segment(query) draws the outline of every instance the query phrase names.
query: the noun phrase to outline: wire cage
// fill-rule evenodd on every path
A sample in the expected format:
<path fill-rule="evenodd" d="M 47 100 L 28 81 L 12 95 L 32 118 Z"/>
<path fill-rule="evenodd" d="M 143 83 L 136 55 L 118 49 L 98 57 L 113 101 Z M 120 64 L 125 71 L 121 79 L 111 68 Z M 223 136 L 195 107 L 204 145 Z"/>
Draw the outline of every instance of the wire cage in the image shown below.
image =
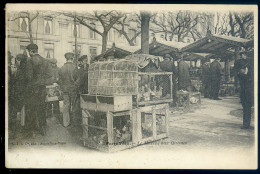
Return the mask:
<path fill-rule="evenodd" d="M 139 72 L 138 87 L 138 92 L 136 100 L 132 103 L 136 103 L 137 105 L 141 105 L 154 104 L 172 102 L 173 87 L 172 84 L 172 73 L 170 72 Z"/>
<path fill-rule="evenodd" d="M 88 84 L 89 94 L 98 95 L 133 95 L 137 93 L 137 89 L 138 69 L 137 65 L 133 61 L 125 60 L 119 60 L 115 61 L 97 62 L 96 62 L 90 65 L 89 70 L 88 76 L 89 82 Z"/>

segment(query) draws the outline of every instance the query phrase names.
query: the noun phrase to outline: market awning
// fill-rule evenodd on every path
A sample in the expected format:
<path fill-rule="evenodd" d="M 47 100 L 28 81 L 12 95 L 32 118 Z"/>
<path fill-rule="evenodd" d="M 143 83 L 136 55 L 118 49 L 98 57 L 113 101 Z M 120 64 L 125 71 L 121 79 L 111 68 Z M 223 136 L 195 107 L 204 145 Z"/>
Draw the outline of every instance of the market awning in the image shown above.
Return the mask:
<path fill-rule="evenodd" d="M 231 54 L 231 52 L 227 50 L 232 47 L 252 47 L 253 45 L 253 40 L 251 40 L 235 37 L 219 35 L 209 34 L 209 35 L 186 46 L 181 49 L 182 52 L 187 52 L 206 53 L 210 53 L 218 55 L 222 55 Z"/>
<path fill-rule="evenodd" d="M 192 53 L 186 52 L 184 53 L 183 54 L 183 59 L 186 61 L 195 61 L 205 59 L 209 59 L 215 56 L 214 54 L 208 53 Z"/>
<path fill-rule="evenodd" d="M 99 60 L 100 59 L 109 56 L 107 55 L 112 55 L 116 58 L 120 59 L 126 57 L 124 56 L 130 55 L 134 52 L 140 48 L 141 47 L 135 46 L 125 46 L 117 45 L 116 47 L 114 43 L 113 46 L 109 49 L 103 53 L 99 55 L 94 58 L 95 60 Z"/>
<path fill-rule="evenodd" d="M 164 56 L 166 54 L 172 54 L 172 55 L 180 52 L 180 51 L 183 47 L 188 45 L 188 43 L 179 42 L 169 41 L 161 41 L 159 42 L 155 40 L 149 44 L 149 54 L 151 55 L 160 56 Z M 136 51 L 135 54 L 139 54 L 141 53 L 141 49 L 140 49 Z"/>

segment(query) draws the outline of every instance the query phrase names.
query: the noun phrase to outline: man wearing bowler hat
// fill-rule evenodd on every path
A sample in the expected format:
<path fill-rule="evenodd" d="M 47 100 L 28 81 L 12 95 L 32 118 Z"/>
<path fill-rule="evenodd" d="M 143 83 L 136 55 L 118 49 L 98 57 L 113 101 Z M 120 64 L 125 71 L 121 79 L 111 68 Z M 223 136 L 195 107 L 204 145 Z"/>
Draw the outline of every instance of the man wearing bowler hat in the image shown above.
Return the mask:
<path fill-rule="evenodd" d="M 77 67 L 73 62 L 74 56 L 74 54 L 69 52 L 65 54 L 66 62 L 60 69 L 59 72 L 59 83 L 63 92 L 63 100 L 64 104 L 63 109 L 63 125 L 64 127 L 68 127 L 69 125 L 73 125 L 73 127 L 77 125 L 77 121 L 79 116 L 79 101 L 77 95 L 78 95 L 79 81 L 79 75 Z"/>
<path fill-rule="evenodd" d="M 29 56 L 27 61 L 26 68 L 27 70 L 26 75 L 28 82 L 28 108 L 29 115 L 28 113 L 29 118 L 28 122 L 27 122 L 29 130 L 34 134 L 32 134 L 33 138 L 35 136 L 35 132 L 37 129 L 37 124 L 39 130 L 42 135 L 46 135 L 46 124 L 47 126 L 45 110 L 46 88 L 46 85 L 49 85 L 47 79 L 51 78 L 50 64 L 48 60 L 42 57 L 38 54 L 38 46 L 35 44 L 30 44 L 25 48 L 29 51 Z"/>
<path fill-rule="evenodd" d="M 222 100 L 217 96 L 219 96 L 220 84 L 222 73 L 222 71 L 221 64 L 219 63 L 221 59 L 220 57 L 216 57 L 214 61 L 210 64 L 210 72 L 211 84 L 210 82 L 211 90 L 210 97 L 214 100 Z"/>

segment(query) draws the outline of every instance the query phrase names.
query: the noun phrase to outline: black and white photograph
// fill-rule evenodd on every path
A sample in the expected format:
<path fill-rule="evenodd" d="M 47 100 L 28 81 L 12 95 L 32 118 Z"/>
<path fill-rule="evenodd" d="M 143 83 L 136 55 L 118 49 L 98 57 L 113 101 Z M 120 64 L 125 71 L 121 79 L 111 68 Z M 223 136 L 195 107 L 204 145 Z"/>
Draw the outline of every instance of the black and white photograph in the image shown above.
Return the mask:
<path fill-rule="evenodd" d="M 138 4 L 6 4 L 6 14 L 5 101 L 5 164 L 7 168 L 94 168 L 127 169 L 258 169 L 258 137 L 258 23 L 258 5 L 222 5 Z"/>

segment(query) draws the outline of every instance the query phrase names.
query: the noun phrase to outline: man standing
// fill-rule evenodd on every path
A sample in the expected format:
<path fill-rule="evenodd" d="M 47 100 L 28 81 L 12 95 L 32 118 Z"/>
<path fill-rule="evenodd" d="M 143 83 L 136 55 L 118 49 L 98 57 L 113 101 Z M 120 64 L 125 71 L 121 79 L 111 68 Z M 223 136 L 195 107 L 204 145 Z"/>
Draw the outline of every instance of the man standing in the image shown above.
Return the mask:
<path fill-rule="evenodd" d="M 179 90 L 184 90 L 191 91 L 191 81 L 189 71 L 189 67 L 187 63 L 183 61 L 183 57 L 181 55 L 181 57 L 178 61 L 178 84 Z"/>
<path fill-rule="evenodd" d="M 78 123 L 77 122 L 79 118 L 79 101 L 77 96 L 78 94 L 79 80 L 79 76 L 77 67 L 73 64 L 74 54 L 72 53 L 67 53 L 66 52 L 65 57 L 67 61 L 60 69 L 59 72 L 59 83 L 63 92 L 64 105 L 63 108 L 63 126 L 67 127 L 71 124 L 75 127 Z M 70 112 L 71 110 L 71 114 L 70 116 Z"/>
<path fill-rule="evenodd" d="M 176 68 L 172 60 L 170 59 L 172 59 L 170 55 L 168 54 L 167 53 L 164 57 L 164 59 L 159 65 L 162 70 L 167 72 L 171 72 L 173 73 L 172 78 L 172 80 L 173 84 L 170 84 L 170 79 L 168 77 L 164 78 L 165 86 L 164 84 L 165 88 L 164 86 L 162 94 L 163 97 L 167 95 L 168 94 L 170 94 L 170 85 L 173 85 L 173 96 L 172 94 L 173 100 L 173 106 L 175 106 L 176 98 L 176 94 L 177 90 L 176 85 Z"/>
<path fill-rule="evenodd" d="M 47 126 L 45 110 L 46 88 L 46 85 L 50 85 L 46 81 L 51 77 L 50 70 L 50 65 L 48 60 L 42 57 L 38 54 L 38 46 L 35 44 L 29 44 L 27 47 L 30 57 L 27 62 L 27 70 L 26 74 L 28 79 L 28 91 L 29 121 L 28 126 L 30 131 L 31 129 L 33 136 L 36 134 L 34 134 L 36 130 L 38 125 L 40 133 L 43 135 L 47 134 L 46 133 L 46 124 Z"/>
<path fill-rule="evenodd" d="M 88 67 L 89 69 L 88 59 L 87 55 L 85 55 L 81 56 L 78 60 L 80 63 L 80 70 L 79 68 L 80 79 L 79 90 L 81 94 L 87 94 L 88 92 Z"/>
<path fill-rule="evenodd" d="M 253 82 L 254 84 L 253 73 L 253 58 L 250 59 L 252 60 L 247 59 L 245 52 L 240 52 L 240 56 L 241 58 L 236 61 L 234 67 L 238 77 L 240 85 L 240 97 L 243 108 L 243 126 L 240 128 L 244 129 L 248 129 L 252 127 L 250 127 L 251 117 L 251 108 L 253 104 L 253 98 L 254 100 L 253 93 L 254 87 Z"/>
<path fill-rule="evenodd" d="M 218 98 L 220 87 L 221 75 L 222 73 L 221 64 L 219 63 L 221 59 L 218 56 L 210 65 L 210 71 L 211 83 L 210 87 L 211 85 L 211 90 L 210 97 L 215 100 L 220 100 L 222 99 Z"/>
<path fill-rule="evenodd" d="M 204 98 L 209 98 L 210 94 L 210 64 L 208 60 L 206 60 L 202 66 L 202 81 L 204 93 Z"/>

